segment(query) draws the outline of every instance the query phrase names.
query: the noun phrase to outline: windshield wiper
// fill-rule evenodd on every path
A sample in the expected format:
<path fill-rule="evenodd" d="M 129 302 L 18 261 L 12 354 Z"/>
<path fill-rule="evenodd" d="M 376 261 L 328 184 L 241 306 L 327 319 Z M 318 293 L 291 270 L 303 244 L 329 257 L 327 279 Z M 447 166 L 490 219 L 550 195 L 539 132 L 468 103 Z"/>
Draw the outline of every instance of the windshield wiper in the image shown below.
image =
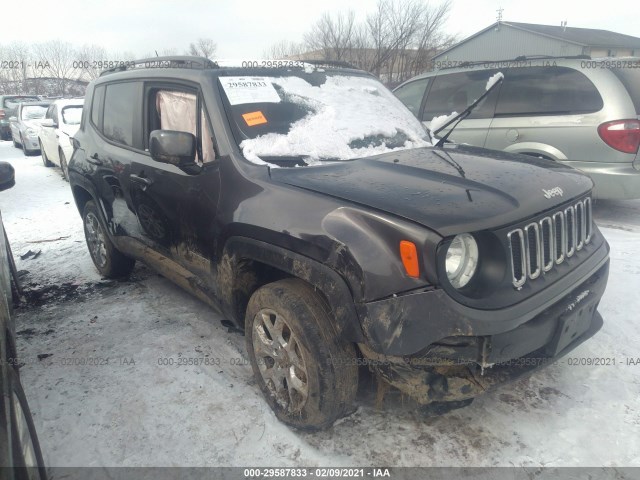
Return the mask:
<path fill-rule="evenodd" d="M 442 137 L 438 141 L 435 145 L 437 147 L 441 147 L 446 141 L 450 135 L 460 122 L 469 116 L 474 108 L 495 89 L 498 84 L 502 83 L 505 77 L 501 77 L 476 100 L 458 115 L 447 122 L 438 129 L 433 131 L 432 134 L 435 135 L 443 130 L 453 124 L 449 131 Z"/>

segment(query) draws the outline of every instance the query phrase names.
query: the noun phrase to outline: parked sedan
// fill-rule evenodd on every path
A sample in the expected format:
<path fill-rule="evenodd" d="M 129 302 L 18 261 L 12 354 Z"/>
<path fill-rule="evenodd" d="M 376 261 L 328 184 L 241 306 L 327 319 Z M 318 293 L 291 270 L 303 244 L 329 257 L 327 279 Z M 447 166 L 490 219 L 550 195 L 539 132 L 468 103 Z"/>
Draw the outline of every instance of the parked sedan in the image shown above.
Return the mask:
<path fill-rule="evenodd" d="M 0 140 L 7 140 L 11 139 L 11 132 L 9 118 L 16 115 L 17 108 L 20 102 L 38 101 L 40 100 L 37 96 L 15 95 L 2 95 L 0 98 Z"/>
<path fill-rule="evenodd" d="M 39 130 L 38 136 L 43 162 L 46 167 L 57 165 L 61 168 L 65 179 L 68 179 L 68 174 L 67 159 L 70 159 L 73 149 L 71 141 L 73 136 L 77 131 L 79 127 L 81 118 L 84 99 L 60 99 L 54 101 L 47 110 L 43 121 Z"/>
<path fill-rule="evenodd" d="M 39 127 L 46 114 L 47 109 L 51 102 L 44 101 L 32 102 L 24 102 L 19 104 L 16 116 L 10 118 L 10 123 L 12 139 L 15 147 L 22 147 L 26 155 L 39 151 L 40 147 L 38 139 L 38 133 Z"/>
<path fill-rule="evenodd" d="M 12 316 L 12 291 L 11 282 L 12 274 L 15 270 L 11 253 L 0 215 L 0 416 L 0 467 L 0 477 L 9 480 L 45 480 L 46 476 L 42 456 L 29 407 L 19 378 L 15 344 L 15 327 Z M 14 171 L 10 164 L 0 161 L 0 191 L 10 188 L 14 185 Z"/>

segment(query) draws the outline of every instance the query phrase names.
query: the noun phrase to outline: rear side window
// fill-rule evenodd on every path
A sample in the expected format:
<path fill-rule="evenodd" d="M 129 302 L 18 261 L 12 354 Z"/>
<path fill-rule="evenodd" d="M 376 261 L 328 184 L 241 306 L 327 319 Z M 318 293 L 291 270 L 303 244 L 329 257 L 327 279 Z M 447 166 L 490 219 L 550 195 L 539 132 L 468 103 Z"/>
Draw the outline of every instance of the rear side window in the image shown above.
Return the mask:
<path fill-rule="evenodd" d="M 625 68 L 612 68 L 611 70 L 623 84 L 628 92 L 631 98 L 635 108 L 636 114 L 640 115 L 640 70 Z"/>
<path fill-rule="evenodd" d="M 601 110 L 603 106 L 603 100 L 595 86 L 583 73 L 570 68 L 553 66 L 547 67 L 514 68 L 506 71 L 504 80 L 496 109 L 496 116 L 560 115 L 567 114 L 590 113 Z"/>
<path fill-rule="evenodd" d="M 137 94 L 139 90 L 137 82 L 129 82 L 125 83 L 107 84 L 105 96 L 103 120 L 102 132 L 105 137 L 117 143 L 127 146 L 139 148 L 139 146 L 134 144 L 134 124 L 136 116 L 136 107 L 139 99 Z"/>
<path fill-rule="evenodd" d="M 492 70 L 481 70 L 447 74 L 441 74 L 436 77 L 429 91 L 422 119 L 427 122 L 437 116 L 448 115 L 454 112 L 460 113 L 477 100 L 486 90 L 487 81 L 498 71 Z M 501 87 L 496 87 L 472 112 L 468 118 L 492 118 L 495 106 L 498 91 Z"/>
<path fill-rule="evenodd" d="M 91 108 L 91 121 L 101 132 L 102 128 L 102 121 L 101 114 L 105 91 L 105 86 L 98 86 L 94 91 L 94 93 Z"/>
<path fill-rule="evenodd" d="M 419 111 L 425 91 L 430 79 L 429 78 L 425 78 L 407 84 L 397 89 L 393 92 L 396 96 L 416 117 L 419 116 Z"/>

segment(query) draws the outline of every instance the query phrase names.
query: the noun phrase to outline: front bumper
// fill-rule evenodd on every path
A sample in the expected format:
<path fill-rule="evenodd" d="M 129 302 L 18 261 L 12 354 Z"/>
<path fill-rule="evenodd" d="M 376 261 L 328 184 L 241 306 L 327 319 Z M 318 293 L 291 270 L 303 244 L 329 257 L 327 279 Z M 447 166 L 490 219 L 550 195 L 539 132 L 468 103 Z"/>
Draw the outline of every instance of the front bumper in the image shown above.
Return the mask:
<path fill-rule="evenodd" d="M 633 163 L 607 163 L 563 161 L 563 163 L 578 169 L 589 175 L 595 185 L 593 192 L 594 198 L 615 200 L 634 199 L 640 198 L 640 170 L 636 169 Z"/>
<path fill-rule="evenodd" d="M 386 381 L 422 403 L 457 401 L 472 398 L 497 385 L 505 383 L 552 363 L 595 334 L 602 327 L 602 318 L 596 310 L 607 284 L 609 267 L 608 245 L 604 242 L 594 255 L 564 278 L 562 284 L 572 282 L 565 289 L 556 284 L 552 289 L 558 295 L 539 294 L 534 297 L 548 296 L 542 303 L 537 297 L 500 311 L 474 311 L 458 304 L 456 309 L 451 308 L 452 303 L 439 289 L 367 304 L 368 316 L 379 314 L 376 322 L 363 322 L 369 339 L 376 338 L 367 345 L 360 344 L 360 348 L 368 364 Z M 409 321 L 407 315 L 418 315 L 423 321 Z M 538 300 L 538 306 L 529 311 L 532 302 Z"/>

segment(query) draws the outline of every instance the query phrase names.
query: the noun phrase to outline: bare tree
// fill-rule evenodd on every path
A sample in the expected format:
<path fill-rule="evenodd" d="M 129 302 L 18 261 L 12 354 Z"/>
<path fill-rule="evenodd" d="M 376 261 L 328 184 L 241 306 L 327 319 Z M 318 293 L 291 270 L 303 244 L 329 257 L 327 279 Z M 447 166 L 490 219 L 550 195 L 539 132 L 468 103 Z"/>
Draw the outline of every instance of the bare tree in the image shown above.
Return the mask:
<path fill-rule="evenodd" d="M 326 13 L 315 23 L 305 37 L 305 44 L 309 50 L 320 52 L 323 60 L 342 60 L 369 71 L 380 77 L 387 84 L 396 83 L 427 69 L 434 55 L 454 41 L 454 37 L 444 34 L 444 26 L 451 7 L 451 0 L 447 0 L 435 6 L 424 0 L 378 0 L 375 10 L 369 14 L 364 22 L 356 23 L 353 12 L 334 15 Z"/>
<path fill-rule="evenodd" d="M 345 60 L 349 55 L 353 47 L 354 36 L 355 32 L 355 14 L 352 10 L 345 14 L 341 13 L 333 16 L 328 13 L 323 14 L 321 18 L 313 26 L 311 30 L 305 37 L 305 42 L 309 49 L 314 50 L 321 50 L 325 56 L 324 60 L 333 60 L 338 61 Z"/>
<path fill-rule="evenodd" d="M 273 59 L 283 59 L 288 57 L 299 56 L 304 53 L 305 49 L 305 45 L 301 43 L 298 43 L 286 40 L 284 40 L 272 45 L 267 49 L 263 51 L 263 57 Z"/>
<path fill-rule="evenodd" d="M 200 38 L 195 42 L 190 43 L 189 48 L 187 53 L 190 55 L 200 56 L 204 57 L 208 59 L 212 59 L 215 54 L 217 49 L 217 45 L 212 39 L 206 38 Z"/>
<path fill-rule="evenodd" d="M 0 82 L 5 93 L 21 93 L 27 91 L 27 82 L 30 73 L 29 66 L 32 60 L 32 51 L 28 44 L 21 42 L 14 42 L 3 47 L 0 56 L 3 60 L 7 61 L 7 68 L 0 69 Z"/>
<path fill-rule="evenodd" d="M 57 81 L 59 93 L 63 97 L 66 93 L 67 84 L 70 79 L 75 78 L 74 74 L 76 69 L 73 63 L 77 61 L 77 53 L 71 44 L 57 40 L 53 40 L 48 42 L 34 45 L 35 56 L 34 69 L 34 76 L 39 76 L 37 70 L 41 70 L 44 75 L 48 76 Z"/>
<path fill-rule="evenodd" d="M 90 81 L 98 77 L 102 71 L 106 68 L 105 64 L 108 65 L 109 57 L 105 48 L 101 46 L 91 44 L 93 45 L 83 45 L 78 51 L 76 65 L 80 68 L 79 78 L 83 80 Z"/>

